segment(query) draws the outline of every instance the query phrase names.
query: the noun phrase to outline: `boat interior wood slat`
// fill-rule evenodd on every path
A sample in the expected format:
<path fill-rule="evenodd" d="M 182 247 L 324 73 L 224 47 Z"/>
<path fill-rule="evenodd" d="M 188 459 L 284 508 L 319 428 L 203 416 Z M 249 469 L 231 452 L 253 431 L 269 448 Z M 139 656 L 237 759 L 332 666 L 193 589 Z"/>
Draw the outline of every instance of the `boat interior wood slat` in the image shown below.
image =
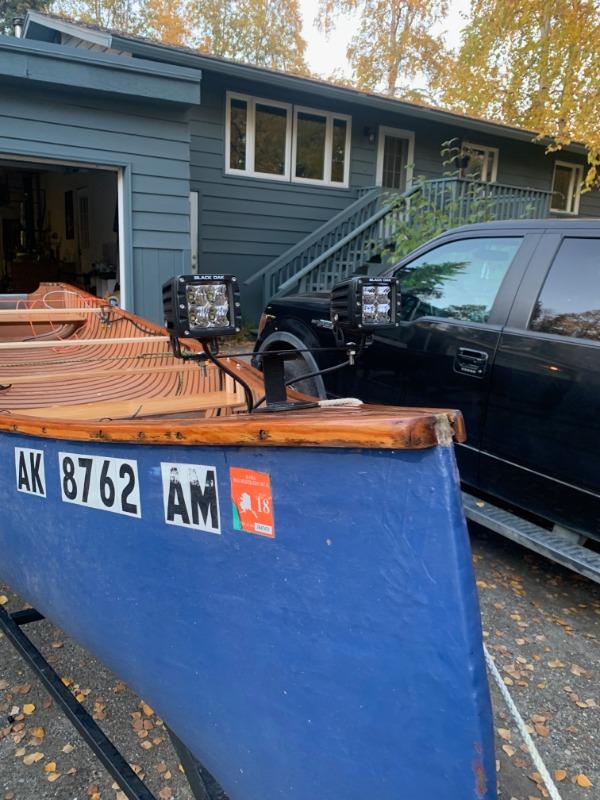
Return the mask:
<path fill-rule="evenodd" d="M 99 377 L 98 368 L 86 370 L 74 370 L 63 373 L 51 372 L 19 374 L 8 374 L 0 375 L 0 385 L 13 384 L 11 385 L 63 382 L 68 375 L 69 381 L 85 379 L 95 379 Z M 101 367 L 101 373 L 102 377 L 111 376 L 123 377 L 130 375 L 172 373 L 178 374 L 183 373 L 198 373 L 198 365 L 191 363 L 181 362 L 173 365 L 142 367 L 113 367 L 106 365 Z M 216 367 L 211 364 L 207 364 L 205 370 L 216 371 Z"/>
<path fill-rule="evenodd" d="M 103 311 L 99 308 L 93 308 L 87 309 L 83 308 L 65 309 L 29 308 L 31 309 L 0 309 L 0 324 L 6 324 L 18 322 L 33 323 L 43 321 L 61 323 L 82 322 L 88 319 L 90 314 L 97 314 Z"/>
<path fill-rule="evenodd" d="M 21 415 L 36 417 L 43 416 L 50 420 L 102 421 L 112 419 L 136 419 L 149 416 L 172 415 L 215 407 L 222 408 L 236 408 L 244 404 L 244 397 L 240 393 L 223 391 L 207 391 L 200 395 L 177 397 L 159 397 L 155 398 L 141 397 L 124 400 L 111 400 L 92 403 L 84 403 L 68 405 L 37 407 L 19 410 Z"/>
<path fill-rule="evenodd" d="M 168 337 L 163 334 L 162 336 L 145 336 L 143 340 L 138 337 L 92 338 L 52 339 L 45 339 L 40 341 L 4 342 L 0 341 L 0 350 L 22 350 L 52 348 L 81 347 L 96 346 L 111 346 L 123 344 L 138 343 L 159 342 L 163 344 L 167 347 L 170 347 L 170 342 Z"/>

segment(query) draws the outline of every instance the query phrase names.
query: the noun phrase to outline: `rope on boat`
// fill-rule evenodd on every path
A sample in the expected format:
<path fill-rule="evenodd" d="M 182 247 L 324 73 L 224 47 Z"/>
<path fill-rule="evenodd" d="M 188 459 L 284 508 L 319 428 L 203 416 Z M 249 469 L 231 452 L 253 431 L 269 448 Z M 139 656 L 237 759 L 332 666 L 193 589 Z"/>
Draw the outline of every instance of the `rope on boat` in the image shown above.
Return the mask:
<path fill-rule="evenodd" d="M 515 722 L 521 736 L 529 751 L 532 761 L 545 785 L 552 800 L 562 800 L 558 790 L 532 738 L 527 729 L 526 724 L 498 670 L 492 657 L 484 642 L 483 648 L 487 666 Z"/>
<path fill-rule="evenodd" d="M 317 405 L 324 408 L 331 407 L 354 407 L 363 405 L 363 401 L 356 398 L 337 398 L 333 399 L 320 400 Z"/>

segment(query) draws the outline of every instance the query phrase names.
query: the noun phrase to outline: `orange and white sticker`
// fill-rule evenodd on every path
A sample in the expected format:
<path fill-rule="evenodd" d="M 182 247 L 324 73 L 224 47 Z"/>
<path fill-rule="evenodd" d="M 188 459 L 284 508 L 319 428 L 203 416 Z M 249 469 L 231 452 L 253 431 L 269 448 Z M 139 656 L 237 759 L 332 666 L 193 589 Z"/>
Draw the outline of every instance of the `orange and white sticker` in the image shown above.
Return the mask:
<path fill-rule="evenodd" d="M 241 468 L 230 467 L 231 492 L 233 511 L 233 523 L 234 529 L 257 534 L 271 538 L 275 538 L 273 506 L 269 474 Z"/>

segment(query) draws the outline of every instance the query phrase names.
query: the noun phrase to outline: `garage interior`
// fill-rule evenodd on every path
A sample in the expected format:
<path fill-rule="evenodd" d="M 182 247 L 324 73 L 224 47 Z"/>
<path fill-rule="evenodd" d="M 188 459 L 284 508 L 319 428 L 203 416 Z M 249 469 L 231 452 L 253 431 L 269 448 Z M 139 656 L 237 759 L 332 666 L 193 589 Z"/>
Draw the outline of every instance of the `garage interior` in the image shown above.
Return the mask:
<path fill-rule="evenodd" d="M 0 156 L 0 293 L 28 293 L 35 290 L 42 281 L 62 281 L 79 286 L 115 305 L 120 305 L 119 252 L 118 171 L 57 164 L 14 161 Z"/>

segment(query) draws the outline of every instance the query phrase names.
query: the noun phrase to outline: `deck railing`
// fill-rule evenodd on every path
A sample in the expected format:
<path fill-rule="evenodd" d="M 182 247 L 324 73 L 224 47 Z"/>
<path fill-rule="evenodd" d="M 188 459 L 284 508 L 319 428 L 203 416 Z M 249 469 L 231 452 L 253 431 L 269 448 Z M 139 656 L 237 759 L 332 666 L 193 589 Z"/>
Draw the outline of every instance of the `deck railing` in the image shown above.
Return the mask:
<path fill-rule="evenodd" d="M 460 225 L 470 220 L 474 206 L 477 205 L 488 219 L 499 220 L 538 218 L 545 218 L 549 215 L 551 192 L 527 187 L 520 187 L 504 184 L 482 182 L 463 178 L 442 178 L 425 181 L 422 186 L 422 191 L 433 208 L 449 210 L 453 225 Z"/>
<path fill-rule="evenodd" d="M 354 273 L 391 241 L 397 222 L 411 218 L 414 197 L 421 192 L 430 208 L 447 211 L 451 228 L 473 221 L 542 218 L 548 217 L 551 195 L 549 191 L 457 178 L 441 178 L 426 181 L 404 193 L 404 202 L 398 202 L 398 197 L 385 192 L 379 187 L 361 190 L 358 199 L 246 281 L 248 285 L 261 280 L 264 306 L 271 298 L 293 293 L 329 290 L 336 283 Z"/>

